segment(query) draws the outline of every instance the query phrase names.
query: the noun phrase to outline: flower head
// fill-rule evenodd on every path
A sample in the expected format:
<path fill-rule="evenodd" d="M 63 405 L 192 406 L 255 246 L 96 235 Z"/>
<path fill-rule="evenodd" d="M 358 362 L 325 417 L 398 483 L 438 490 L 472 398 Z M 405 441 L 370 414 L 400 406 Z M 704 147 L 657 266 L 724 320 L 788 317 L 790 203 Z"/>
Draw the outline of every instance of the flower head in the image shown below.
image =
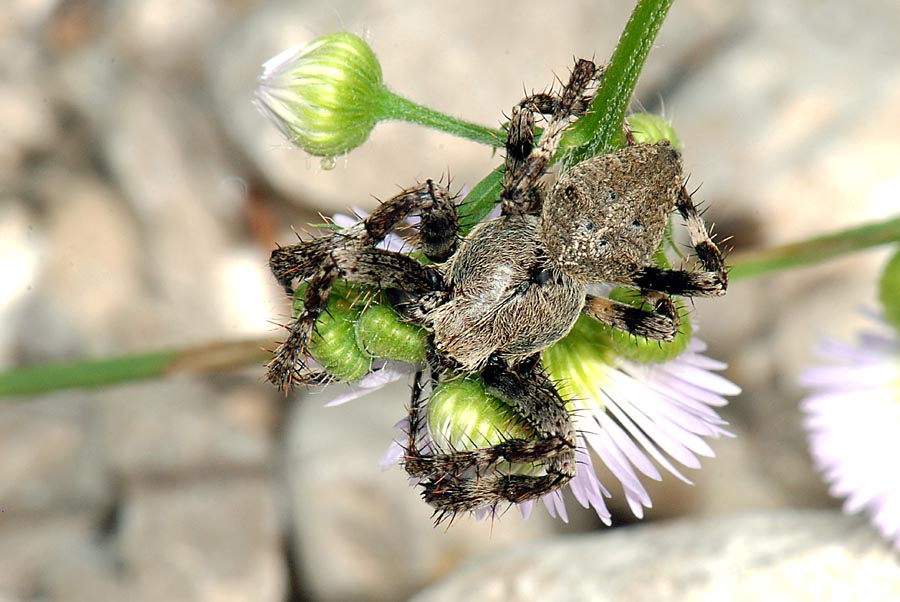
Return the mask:
<path fill-rule="evenodd" d="M 900 454 L 900 336 L 886 323 L 882 321 L 878 331 L 861 333 L 854 345 L 827 340 L 817 351 L 828 364 L 809 368 L 801 375 L 801 381 L 813 391 L 801 404 L 814 463 L 829 485 L 829 494 L 844 499 L 844 511 L 850 514 L 865 510 L 880 533 L 900 550 L 900 474 L 893 465 Z"/>
<path fill-rule="evenodd" d="M 567 486 L 580 506 L 593 508 L 606 525 L 612 521 L 605 500 L 613 495 L 599 479 L 591 460 L 592 449 L 619 482 L 634 516 L 643 517 L 643 509 L 653 506 L 639 475 L 659 481 L 662 477 L 657 465 L 685 482 L 690 483 L 675 464 L 699 469 L 699 456 L 715 456 L 705 440 L 731 435 L 715 409 L 727 403 L 725 396 L 737 395 L 741 389 L 715 372 L 726 366 L 702 354 L 706 346 L 695 337 L 686 343 L 686 348 L 673 358 L 649 363 L 627 358 L 595 332 L 598 325 L 581 321 L 569 336 L 544 353 L 544 365 L 555 380 L 575 422 L 577 473 Z M 494 445 L 508 438 L 534 436 L 529 427 L 508 405 L 488 395 L 477 378 L 444 382 L 435 387 L 426 407 L 427 430 L 420 445 L 421 449 L 470 449 Z M 403 458 L 408 422 L 397 423 L 403 434 L 392 445 L 382 462 L 394 464 Z M 550 514 L 568 520 L 561 489 L 541 498 Z M 540 471 L 540 466 L 499 466 L 500 471 Z M 522 514 L 529 515 L 534 502 L 519 504 Z M 479 515 L 494 513 L 496 508 L 485 508 Z"/>
<path fill-rule="evenodd" d="M 715 456 L 706 440 L 730 435 L 716 409 L 727 404 L 726 396 L 739 394 L 740 388 L 716 373 L 726 365 L 703 355 L 706 345 L 696 338 L 687 313 L 680 308 L 682 329 L 672 342 L 665 343 L 638 338 L 601 324 L 583 315 L 568 335 L 543 353 L 542 364 L 556 383 L 561 396 L 566 400 L 576 428 L 576 476 L 566 485 L 580 505 L 593 508 L 604 523 L 611 524 L 611 514 L 605 502 L 612 495 L 599 478 L 592 464 L 592 450 L 619 482 L 631 511 L 638 517 L 653 504 L 640 476 L 661 481 L 660 467 L 688 484 L 690 481 L 675 464 L 699 469 L 701 456 Z M 490 395 L 478 377 L 449 379 L 434 385 L 425 405 L 425 428 L 419 431 L 418 448 L 425 454 L 491 447 L 510 439 L 536 439 L 534 428 L 508 404 Z M 351 391 L 331 403 L 343 403 L 410 373 L 401 362 L 421 362 L 424 356 L 423 337 L 413 325 L 403 323 L 386 306 L 377 306 L 379 321 L 365 328 L 366 320 L 357 316 L 356 344 L 340 348 L 338 355 L 344 361 L 353 355 L 346 349 L 358 347 L 366 357 L 388 358 L 367 375 L 355 374 Z M 402 433 L 391 445 L 382 464 L 397 464 L 404 459 L 410 423 L 405 418 L 396 424 Z M 556 490 L 541 498 L 550 514 L 568 520 L 562 490 Z M 506 464 L 494 468 L 506 474 L 538 474 L 543 468 L 539 465 Z M 639 305 L 642 299 L 626 290 L 614 289 L 607 294 L 621 302 Z M 378 338 L 395 342 L 409 351 L 374 349 Z M 353 217 L 335 216 L 336 225 L 346 227 L 354 223 Z M 526 517 L 533 509 L 533 500 L 518 505 Z M 499 509 L 488 507 L 477 510 L 476 516 L 492 515 Z M 392 244 L 401 248 L 404 242 L 397 238 Z M 416 329 L 408 333 L 398 333 L 399 328 Z"/>
<path fill-rule="evenodd" d="M 640 475 L 656 480 L 663 478 L 657 465 L 683 481 L 690 484 L 675 463 L 694 469 L 700 468 L 699 456 L 714 457 L 714 453 L 705 440 L 732 435 L 725 429 L 726 423 L 715 410 L 727 404 L 726 396 L 738 395 L 740 388 L 715 372 L 724 369 L 725 365 L 704 355 L 705 344 L 695 337 L 682 343 L 685 347 L 673 358 L 661 353 L 659 361 L 648 361 L 644 353 L 630 358 L 604 337 L 604 328 L 582 317 L 568 336 L 544 353 L 544 365 L 557 382 L 560 393 L 568 401 L 577 431 L 620 483 L 629 506 L 635 516 L 643 517 L 643 509 L 652 507 L 649 495 L 641 482 Z"/>
<path fill-rule="evenodd" d="M 380 64 L 369 46 L 359 37 L 349 33 L 338 33 L 325 36 L 283 52 L 266 62 L 256 93 L 256 104 L 290 141 L 315 156 L 334 157 L 359 146 L 366 140 L 379 118 L 379 99 L 384 89 Z"/>

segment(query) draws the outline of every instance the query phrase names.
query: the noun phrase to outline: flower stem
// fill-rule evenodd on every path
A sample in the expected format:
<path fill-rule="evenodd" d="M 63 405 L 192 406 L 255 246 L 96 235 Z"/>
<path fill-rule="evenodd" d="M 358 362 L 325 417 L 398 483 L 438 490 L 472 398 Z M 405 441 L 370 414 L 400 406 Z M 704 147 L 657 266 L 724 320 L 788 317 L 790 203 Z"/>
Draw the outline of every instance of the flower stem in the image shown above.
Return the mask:
<path fill-rule="evenodd" d="M 672 4 L 672 0 L 638 0 L 613 53 L 587 113 L 571 127 L 563 141 L 563 147 L 577 146 L 569 160 L 576 162 L 623 145 L 624 141 L 622 125 L 637 82 L 651 48 Z"/>
<path fill-rule="evenodd" d="M 95 360 L 87 360 L 30 366 L 0 373 L 0 397 L 25 396 L 72 388 L 87 389 L 184 373 L 202 374 L 233 370 L 256 363 L 262 364 L 272 354 L 263 350 L 263 346 L 271 346 L 271 342 L 266 340 L 244 340 L 240 341 L 224 341 L 178 349 L 162 350 Z"/>
<path fill-rule="evenodd" d="M 390 119 L 406 121 L 432 128 L 494 147 L 500 147 L 505 143 L 506 135 L 503 130 L 491 128 L 459 119 L 424 106 L 398 95 L 384 87 L 379 98 L 378 115 L 379 119 Z"/>
<path fill-rule="evenodd" d="M 885 221 L 856 227 L 833 233 L 815 237 L 798 242 L 772 247 L 735 253 L 728 257 L 728 263 L 732 266 L 729 275 L 732 280 L 748 279 L 788 269 L 810 265 L 853 252 L 892 242 L 900 242 L 900 218 L 893 218 Z"/>

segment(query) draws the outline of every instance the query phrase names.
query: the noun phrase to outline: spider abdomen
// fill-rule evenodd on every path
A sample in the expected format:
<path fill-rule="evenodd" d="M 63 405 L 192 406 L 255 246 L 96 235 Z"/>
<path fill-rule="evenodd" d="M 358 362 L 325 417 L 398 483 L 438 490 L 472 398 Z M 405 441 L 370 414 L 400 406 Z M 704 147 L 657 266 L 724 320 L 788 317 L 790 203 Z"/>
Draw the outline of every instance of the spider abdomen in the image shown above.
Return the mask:
<path fill-rule="evenodd" d="M 627 282 L 638 269 L 649 264 L 663 237 L 668 218 L 683 187 L 680 155 L 667 141 L 662 143 L 631 146 L 579 163 L 560 176 L 543 207 L 542 236 L 549 253 L 561 269 L 582 282 Z"/>
<path fill-rule="evenodd" d="M 429 319 L 438 351 L 458 362 L 466 371 L 479 371 L 493 354 L 511 360 L 527 357 L 548 347 L 566 335 L 571 329 L 583 306 L 586 292 L 583 286 L 547 263 L 539 237 L 539 219 L 535 216 L 505 216 L 482 224 L 472 231 L 446 266 L 444 276 L 450 290 L 448 301 L 431 312 Z"/>

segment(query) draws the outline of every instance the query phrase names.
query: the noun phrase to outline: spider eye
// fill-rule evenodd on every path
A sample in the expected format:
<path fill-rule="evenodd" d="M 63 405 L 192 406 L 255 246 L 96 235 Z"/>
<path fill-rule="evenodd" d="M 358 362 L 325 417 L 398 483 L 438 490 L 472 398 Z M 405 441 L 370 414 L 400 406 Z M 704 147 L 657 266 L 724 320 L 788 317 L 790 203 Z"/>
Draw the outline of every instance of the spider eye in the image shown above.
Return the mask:
<path fill-rule="evenodd" d="M 640 220 L 636 219 L 634 221 L 633 219 L 632 226 L 635 227 L 642 227 L 642 223 Z"/>
<path fill-rule="evenodd" d="M 583 220 L 580 225 L 581 229 L 587 232 L 593 232 L 595 228 L 594 222 L 590 220 Z"/>
<path fill-rule="evenodd" d="M 610 189 L 608 197 L 609 202 L 615 202 L 619 197 L 618 193 L 614 190 Z"/>

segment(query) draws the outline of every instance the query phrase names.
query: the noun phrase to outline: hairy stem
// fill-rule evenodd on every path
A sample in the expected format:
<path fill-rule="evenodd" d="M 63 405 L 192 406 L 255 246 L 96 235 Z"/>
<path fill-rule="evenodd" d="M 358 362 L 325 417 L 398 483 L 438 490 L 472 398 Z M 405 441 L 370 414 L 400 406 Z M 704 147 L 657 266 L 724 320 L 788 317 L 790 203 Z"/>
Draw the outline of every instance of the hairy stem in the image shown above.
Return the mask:
<path fill-rule="evenodd" d="M 606 67 L 606 71 L 587 113 L 571 127 L 563 141 L 563 147 L 579 147 L 572 151 L 570 161 L 577 161 L 606 152 L 624 144 L 622 126 L 639 77 L 651 48 L 672 4 L 672 0 L 638 0 L 613 53 Z"/>
<path fill-rule="evenodd" d="M 465 121 L 418 104 L 394 93 L 384 87 L 379 98 L 379 118 L 407 121 L 465 138 L 494 147 L 501 147 L 505 142 L 506 135 L 503 130 L 495 129 Z"/>

